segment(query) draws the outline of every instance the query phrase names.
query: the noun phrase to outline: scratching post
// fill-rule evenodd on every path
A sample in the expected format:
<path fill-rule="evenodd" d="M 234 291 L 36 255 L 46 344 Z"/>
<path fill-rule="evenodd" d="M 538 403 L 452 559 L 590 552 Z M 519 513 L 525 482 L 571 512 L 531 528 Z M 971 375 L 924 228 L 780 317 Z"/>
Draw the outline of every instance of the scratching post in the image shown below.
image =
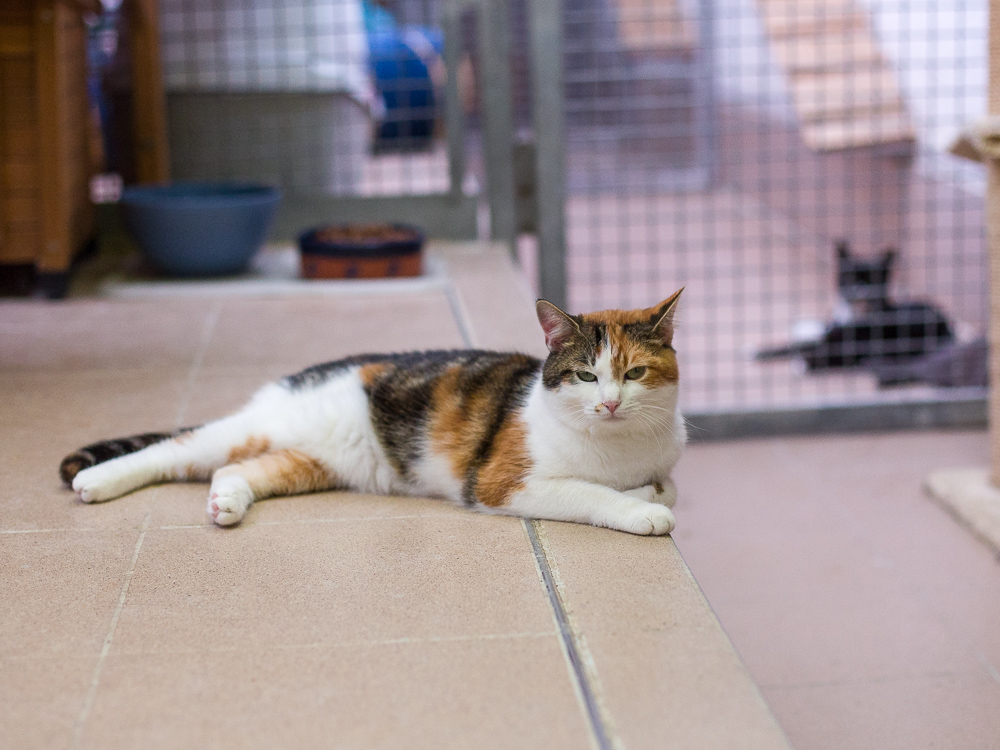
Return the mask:
<path fill-rule="evenodd" d="M 990 480 L 995 487 L 1000 487 L 1000 389 L 1000 357 L 996 356 L 1000 349 L 1000 159 L 987 158 L 987 178 L 986 215 L 990 284 L 990 357 L 989 422 L 991 463 Z M 991 0 L 989 19 L 989 58 L 988 109 L 991 116 L 1000 115 L 1000 0 Z"/>

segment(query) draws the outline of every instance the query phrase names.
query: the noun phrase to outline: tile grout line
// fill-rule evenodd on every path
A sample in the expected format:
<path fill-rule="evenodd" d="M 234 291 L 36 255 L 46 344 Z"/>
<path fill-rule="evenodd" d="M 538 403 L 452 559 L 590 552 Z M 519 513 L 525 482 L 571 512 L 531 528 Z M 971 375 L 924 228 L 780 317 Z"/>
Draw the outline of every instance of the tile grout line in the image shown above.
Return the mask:
<path fill-rule="evenodd" d="M 465 513 L 460 515 L 426 514 L 393 515 L 375 516 L 349 516 L 330 518 L 306 518 L 270 521 L 245 521 L 240 524 L 241 528 L 253 528 L 258 527 L 304 524 L 345 523 L 424 519 L 433 520 L 462 521 L 466 520 L 465 516 L 476 518 L 475 514 Z M 218 528 L 215 524 L 209 523 L 187 524 L 168 525 L 153 527 L 153 531 L 203 529 L 213 529 Z"/>
<path fill-rule="evenodd" d="M 557 628 L 561 646 L 577 696 L 586 715 L 595 747 L 599 750 L 621 750 L 624 746 L 614 730 L 614 724 L 606 706 L 595 662 L 583 635 L 574 624 L 572 616 L 565 604 L 562 582 L 549 549 L 543 528 L 538 520 L 522 518 L 522 523 L 531 545 L 537 569 L 546 592 Z"/>
<path fill-rule="evenodd" d="M 128 568 L 125 573 L 117 604 L 111 620 L 108 632 L 105 639 L 80 713 L 75 724 L 70 747 L 74 748 L 78 746 L 81 735 L 95 698 L 104 663 L 110 650 L 120 617 L 124 606 L 141 549 L 148 530 L 151 513 L 146 513 Z"/>
<path fill-rule="evenodd" d="M 39 529 L 16 529 L 0 530 L 0 535 L 28 534 L 41 533 L 68 532 L 76 531 L 85 532 L 103 531 L 99 528 L 77 527 L 73 528 L 61 528 Z"/>
<path fill-rule="evenodd" d="M 739 669 L 750 686 L 750 692 L 766 715 L 771 717 L 773 725 L 788 747 L 792 747 L 784 727 L 777 717 L 764 695 L 764 688 L 757 682 L 735 644 L 723 626 L 722 622 L 706 594 L 697 580 L 673 537 L 667 537 L 682 561 L 682 573 L 705 609 L 709 613 L 717 628 L 723 634 L 729 652 L 736 661 Z"/>
<path fill-rule="evenodd" d="M 195 381 L 205 358 L 207 351 L 222 309 L 222 301 L 216 301 L 211 308 L 204 322 L 200 340 L 186 380 L 183 392 L 175 419 L 175 427 L 179 428 L 183 427 L 183 422 L 193 394 Z"/>
<path fill-rule="evenodd" d="M 554 630 L 548 631 L 492 634 L 461 636 L 418 637 L 405 637 L 386 639 L 363 640 L 322 643 L 289 644 L 260 647 L 255 647 L 254 653 L 304 651 L 320 649 L 345 649 L 403 645 L 445 644 L 450 643 L 528 639 L 547 639 L 559 634 Z M 195 655 L 231 653 L 246 653 L 246 646 L 239 645 L 222 648 L 141 650 L 137 652 L 125 651 L 124 656 Z M 14 657 L 8 661 L 27 661 L 31 659 Z"/>
<path fill-rule="evenodd" d="M 536 568 L 548 598 L 552 615 L 556 625 L 559 644 L 565 659 L 574 691 L 587 718 L 592 741 L 597 750 L 622 750 L 623 744 L 613 732 L 613 724 L 605 706 L 595 663 L 582 635 L 573 626 L 561 595 L 562 582 L 554 572 L 555 566 L 544 539 L 544 531 L 537 520 L 522 518 L 521 522 L 530 543 Z M 454 320 L 465 345 L 471 349 L 476 344 L 468 312 L 450 277 L 446 276 L 447 282 L 445 291 Z"/>
<path fill-rule="evenodd" d="M 448 515 L 436 513 L 367 516 L 348 516 L 329 518 L 307 518 L 267 521 L 244 521 L 240 528 L 302 524 L 316 524 L 413 520 L 419 519 L 457 521 L 477 520 L 483 516 L 471 513 L 464 512 L 456 515 Z M 66 527 L 62 528 L 26 529 L 0 529 L 0 536 L 8 535 L 78 532 L 103 532 L 112 531 L 112 528 L 91 527 Z M 159 531 L 203 529 L 214 529 L 218 528 L 214 523 L 201 523 L 156 525 L 150 525 L 148 530 Z"/>
<path fill-rule="evenodd" d="M 474 347 L 475 338 L 468 312 L 457 291 L 450 277 L 446 277 L 445 290 L 445 294 L 455 323 L 459 331 L 461 337 L 466 347 L 470 348 Z"/>

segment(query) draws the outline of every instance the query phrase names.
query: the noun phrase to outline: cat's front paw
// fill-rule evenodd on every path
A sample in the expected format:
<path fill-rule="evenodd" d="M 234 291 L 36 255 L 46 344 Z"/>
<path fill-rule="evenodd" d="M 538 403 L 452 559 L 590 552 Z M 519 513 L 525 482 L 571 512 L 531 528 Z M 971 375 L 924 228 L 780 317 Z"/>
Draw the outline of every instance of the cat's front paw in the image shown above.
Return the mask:
<path fill-rule="evenodd" d="M 626 524 L 622 530 L 639 535 L 662 535 L 669 534 L 675 527 L 675 517 L 668 507 L 655 503 L 645 503 L 636 508 L 630 513 Z"/>
<path fill-rule="evenodd" d="M 644 502 L 656 502 L 654 500 L 656 493 L 654 486 L 651 484 L 623 491 L 623 494 L 633 497 Z"/>
<path fill-rule="evenodd" d="M 242 520 L 253 501 L 253 494 L 247 482 L 240 477 L 227 477 L 226 479 L 213 481 L 207 505 L 207 512 L 218 526 L 229 526 L 237 524 Z"/>

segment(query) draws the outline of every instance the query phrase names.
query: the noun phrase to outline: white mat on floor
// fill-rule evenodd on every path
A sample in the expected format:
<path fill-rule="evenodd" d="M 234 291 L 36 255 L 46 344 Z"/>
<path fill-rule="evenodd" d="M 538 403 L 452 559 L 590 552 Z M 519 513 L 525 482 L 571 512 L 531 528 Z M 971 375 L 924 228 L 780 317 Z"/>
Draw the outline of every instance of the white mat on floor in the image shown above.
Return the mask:
<path fill-rule="evenodd" d="M 237 276 L 214 279 L 146 279 L 130 277 L 124 274 L 110 277 L 103 281 L 99 288 L 99 296 L 132 299 L 173 297 L 268 296 L 308 295 L 319 296 L 409 294 L 447 289 L 446 263 L 432 252 L 425 254 L 424 274 L 418 277 L 404 278 L 324 280 L 300 278 L 299 256 L 295 247 L 290 245 L 275 245 L 266 247 L 254 257 L 246 273 Z"/>

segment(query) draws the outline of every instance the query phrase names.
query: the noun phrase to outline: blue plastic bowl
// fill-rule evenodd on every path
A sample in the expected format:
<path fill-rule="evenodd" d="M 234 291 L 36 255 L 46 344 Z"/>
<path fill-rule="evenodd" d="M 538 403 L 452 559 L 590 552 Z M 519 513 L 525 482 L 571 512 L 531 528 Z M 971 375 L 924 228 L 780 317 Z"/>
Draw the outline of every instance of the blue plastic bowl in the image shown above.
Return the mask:
<path fill-rule="evenodd" d="M 125 188 L 121 201 L 126 225 L 142 250 L 153 263 L 167 273 L 178 276 L 217 276 L 237 273 L 245 268 L 251 258 L 264 242 L 281 196 L 279 189 L 263 185 L 232 183 L 177 183 L 169 185 L 137 186 Z"/>

